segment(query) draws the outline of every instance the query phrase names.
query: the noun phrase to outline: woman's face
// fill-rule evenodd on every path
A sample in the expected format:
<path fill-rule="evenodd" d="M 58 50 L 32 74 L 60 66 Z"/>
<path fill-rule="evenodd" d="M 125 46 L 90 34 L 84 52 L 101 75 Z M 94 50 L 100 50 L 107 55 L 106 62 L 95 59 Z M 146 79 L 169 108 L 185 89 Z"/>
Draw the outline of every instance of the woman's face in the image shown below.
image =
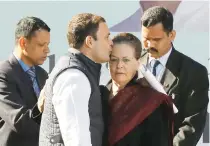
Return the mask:
<path fill-rule="evenodd" d="M 125 86 L 134 76 L 135 75 L 137 70 L 138 70 L 139 64 L 138 60 L 135 57 L 135 50 L 131 45 L 125 44 L 115 44 L 113 47 L 112 52 L 110 58 L 109 64 L 109 68 L 112 80 L 117 84 L 121 86 Z"/>

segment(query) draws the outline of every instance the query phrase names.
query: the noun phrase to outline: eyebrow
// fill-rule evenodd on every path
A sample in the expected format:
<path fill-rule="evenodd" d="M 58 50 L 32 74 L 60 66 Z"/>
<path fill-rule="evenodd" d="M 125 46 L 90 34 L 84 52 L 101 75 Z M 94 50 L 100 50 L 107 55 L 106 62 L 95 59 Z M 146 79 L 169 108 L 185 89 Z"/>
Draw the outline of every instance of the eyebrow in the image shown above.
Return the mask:
<path fill-rule="evenodd" d="M 121 57 L 124 58 L 131 58 L 127 56 L 123 56 L 125 57 Z M 120 58 L 113 55 L 110 56 L 113 57 L 118 58 Z"/>
<path fill-rule="evenodd" d="M 151 38 L 143 36 L 143 38 L 155 40 L 163 39 L 161 38 L 163 37 L 159 38 Z"/>
<path fill-rule="evenodd" d="M 153 38 L 153 40 L 161 40 L 163 38 Z"/>
<path fill-rule="evenodd" d="M 48 44 L 49 46 L 50 42 L 45 42 L 41 43 L 43 42 L 37 42 L 42 45 Z"/>

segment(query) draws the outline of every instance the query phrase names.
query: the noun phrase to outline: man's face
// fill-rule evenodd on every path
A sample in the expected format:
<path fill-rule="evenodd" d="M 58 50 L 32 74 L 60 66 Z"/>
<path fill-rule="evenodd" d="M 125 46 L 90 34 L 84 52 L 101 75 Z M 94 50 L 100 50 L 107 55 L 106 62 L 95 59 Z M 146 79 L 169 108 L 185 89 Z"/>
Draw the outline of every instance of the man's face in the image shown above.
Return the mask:
<path fill-rule="evenodd" d="M 98 39 L 94 40 L 92 50 L 93 48 L 92 53 L 92 55 L 94 59 L 95 62 L 99 63 L 103 63 L 109 61 L 110 56 L 112 48 L 113 43 L 111 39 L 110 38 L 110 33 L 108 27 L 106 23 L 100 23 L 99 26 L 98 30 L 96 34 L 97 38 Z"/>
<path fill-rule="evenodd" d="M 171 42 L 174 40 L 175 36 L 175 32 L 173 29 L 173 31 L 168 33 L 164 31 L 164 29 L 162 23 L 159 23 L 153 26 L 147 27 L 142 26 L 142 41 L 143 46 L 145 49 L 149 49 L 149 54 L 150 52 L 151 57 L 158 58 L 164 55 L 170 50 L 171 46 Z"/>
<path fill-rule="evenodd" d="M 49 48 L 48 46 L 50 42 L 50 33 L 48 31 L 44 30 L 39 30 L 35 32 L 35 33 L 30 39 L 26 39 L 26 44 L 23 52 L 27 59 L 29 61 L 31 65 L 42 65 L 46 59 L 49 52 Z"/>

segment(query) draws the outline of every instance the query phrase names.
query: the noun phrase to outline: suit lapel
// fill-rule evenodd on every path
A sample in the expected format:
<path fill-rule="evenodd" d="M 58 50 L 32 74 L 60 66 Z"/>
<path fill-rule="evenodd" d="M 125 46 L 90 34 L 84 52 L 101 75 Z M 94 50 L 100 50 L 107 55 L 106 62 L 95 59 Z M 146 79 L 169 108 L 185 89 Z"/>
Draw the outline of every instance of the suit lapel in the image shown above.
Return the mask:
<path fill-rule="evenodd" d="M 22 88 L 24 88 L 25 93 L 27 94 L 24 94 L 29 96 L 25 98 L 23 97 L 21 97 L 25 99 L 23 100 L 27 100 L 27 102 L 31 103 L 31 98 L 30 98 L 31 96 L 35 98 L 37 100 L 36 96 L 34 92 L 32 82 L 30 78 L 26 72 L 24 72 L 24 71 L 20 65 L 18 61 L 15 57 L 16 56 L 12 55 L 11 56 L 9 59 L 10 65 L 11 63 L 12 69 L 13 69 L 15 73 L 14 78 L 15 76 L 18 83 L 19 83 Z"/>
<path fill-rule="evenodd" d="M 172 47 L 172 51 L 169 57 L 166 65 L 166 69 L 162 78 L 161 81 L 166 92 L 170 95 L 170 94 L 173 90 L 174 89 L 176 88 L 179 82 L 179 78 L 177 77 L 179 77 L 181 61 L 182 59 L 181 60 L 179 53 L 174 49 L 176 48 Z"/>
<path fill-rule="evenodd" d="M 178 84 L 178 79 L 170 70 L 166 68 L 163 75 L 161 81 L 161 85 L 162 83 L 164 90 L 167 92 L 165 93 L 171 94 L 169 93 L 170 89 L 172 89 L 176 87 L 174 86 Z"/>
<path fill-rule="evenodd" d="M 45 79 L 42 72 L 41 74 L 40 68 L 36 66 L 35 65 L 36 71 L 36 77 L 38 85 L 40 90 L 42 89 L 45 83 L 46 79 L 46 77 Z"/>

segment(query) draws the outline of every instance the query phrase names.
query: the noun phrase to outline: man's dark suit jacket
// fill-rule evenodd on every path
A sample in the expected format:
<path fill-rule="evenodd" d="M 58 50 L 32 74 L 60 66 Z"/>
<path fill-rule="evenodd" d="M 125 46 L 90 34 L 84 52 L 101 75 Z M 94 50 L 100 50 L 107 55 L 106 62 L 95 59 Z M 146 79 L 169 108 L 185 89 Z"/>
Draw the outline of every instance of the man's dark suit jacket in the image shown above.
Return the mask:
<path fill-rule="evenodd" d="M 32 81 L 31 81 L 29 76 L 22 68 L 19 63 L 17 59 L 12 55 L 9 59 L 0 63 L 0 146 L 38 146 L 39 128 L 39 124 L 41 119 L 41 115 L 38 111 L 36 106 L 37 98 L 33 89 Z M 44 71 L 41 67 L 37 66 L 35 67 L 36 71 L 37 81 L 41 91 L 48 76 L 46 71 Z"/>
<path fill-rule="evenodd" d="M 208 95 L 209 83 L 207 69 L 202 65 L 198 63 L 190 58 L 179 52 L 173 48 L 166 65 L 166 69 L 162 78 L 161 82 L 166 92 L 174 98 L 174 102 L 179 111 L 175 116 L 174 130 L 175 134 L 174 140 L 174 146 L 196 146 L 196 145 L 200 138 L 204 129 L 207 113 L 207 109 L 209 98 L 208 100 Z M 144 55 L 141 59 L 142 64 L 146 64 L 146 59 L 148 55 Z"/>

